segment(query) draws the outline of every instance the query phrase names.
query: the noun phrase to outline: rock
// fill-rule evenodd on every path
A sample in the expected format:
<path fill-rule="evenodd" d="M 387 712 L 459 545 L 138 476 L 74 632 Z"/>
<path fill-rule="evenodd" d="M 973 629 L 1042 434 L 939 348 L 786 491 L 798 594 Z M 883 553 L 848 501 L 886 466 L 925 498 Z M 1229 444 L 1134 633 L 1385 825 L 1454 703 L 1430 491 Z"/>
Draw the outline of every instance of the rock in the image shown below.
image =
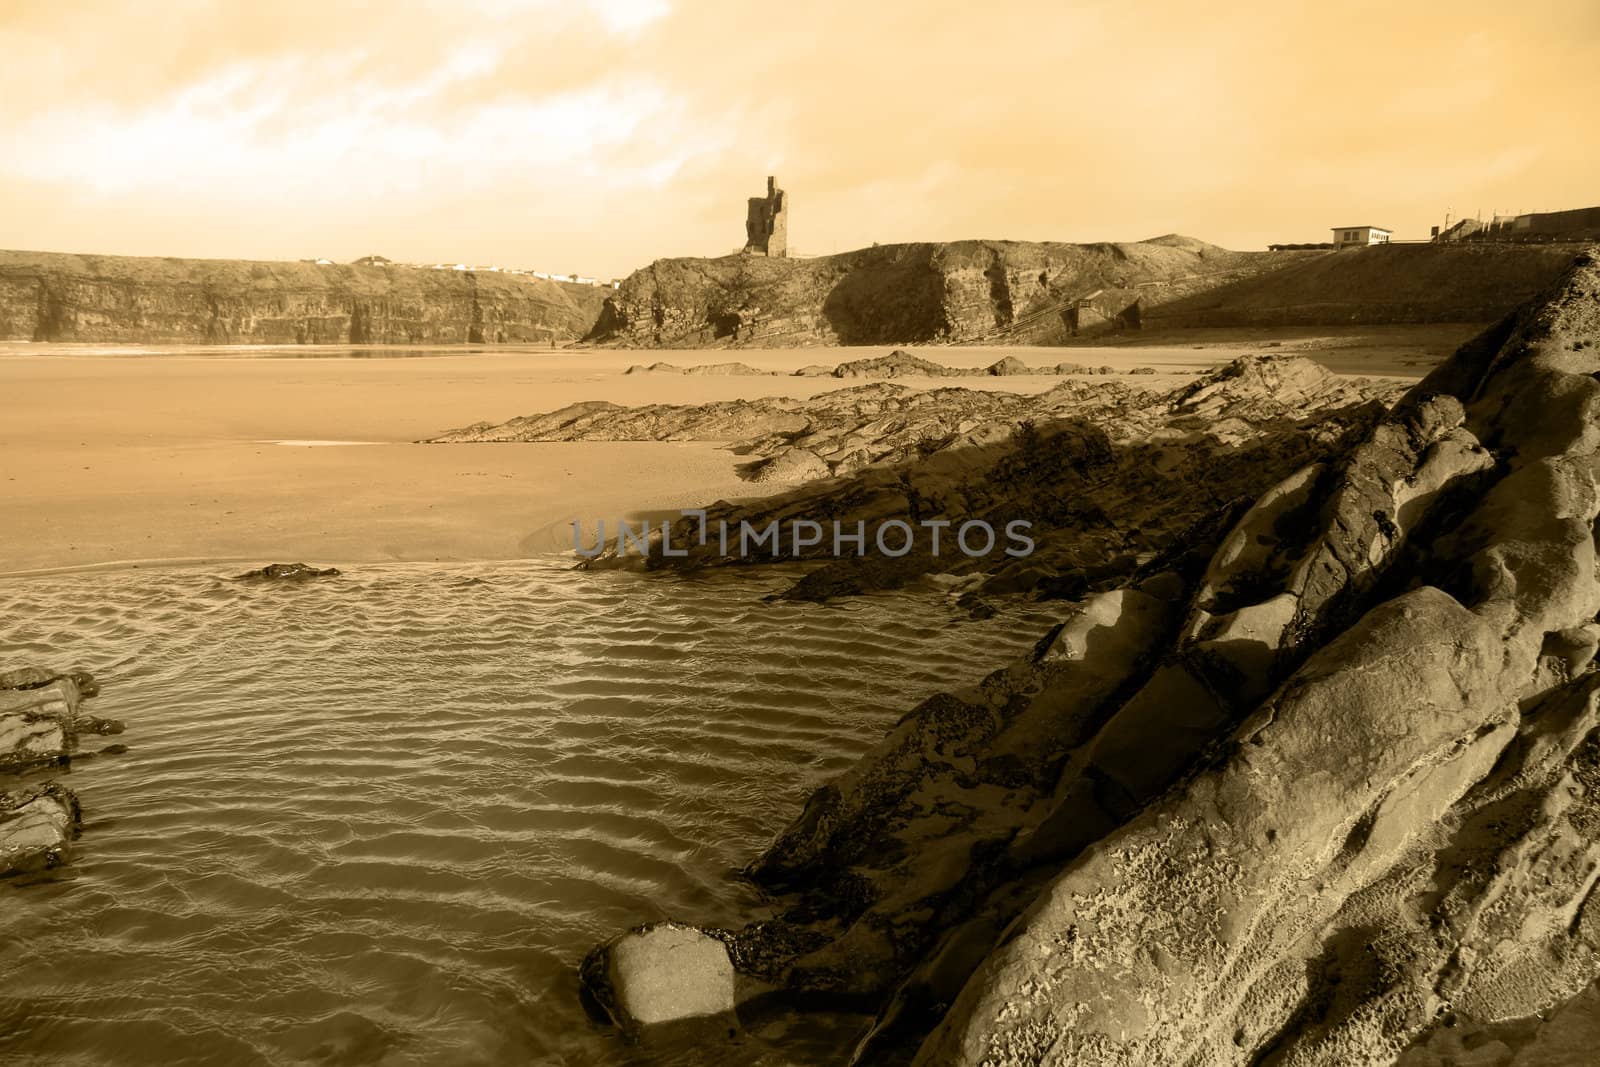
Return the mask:
<path fill-rule="evenodd" d="M 792 488 L 742 504 L 707 508 L 708 528 L 747 522 L 758 531 L 799 518 L 873 530 L 890 521 L 963 523 L 980 518 L 998 532 L 994 550 L 977 561 L 951 549 L 949 529 L 940 555 L 914 569 L 869 547 L 866 559 L 836 559 L 827 536 L 802 553 L 825 561 L 808 586 L 838 590 L 889 588 L 883 581 L 942 570 L 1013 575 L 990 590 L 997 593 L 1020 579 L 1034 596 L 1076 598 L 1115 586 L 1147 558 L 1178 547 L 1193 524 L 1260 493 L 1305 464 L 1337 456 L 1384 415 L 1380 400 L 1400 395 L 1392 385 L 1351 387 L 1309 363 L 1305 369 L 1225 369 L 1180 389 L 1144 392 L 1117 380 L 1071 380 L 1035 397 L 962 389 L 912 390 L 888 382 L 835 391 L 802 400 L 779 399 L 680 408 L 588 406 L 449 436 L 453 440 L 732 439 L 741 430 L 761 429 L 732 448 L 749 459 L 740 473 Z M 604 554 L 590 565 L 696 568 L 729 564 L 716 537 L 700 544 L 697 519 L 688 519 L 671 537 L 690 554 L 680 560 Z M 1206 401 L 1232 420 L 1225 438 L 1184 406 L 1195 383 L 1220 385 Z M 1014 543 L 999 535 L 1013 519 L 1026 522 L 1032 544 L 1019 558 L 1005 553 Z M 1286 376 L 1303 384 L 1286 406 L 1270 394 Z M 792 449 L 804 449 L 777 465 L 769 462 Z"/>
<path fill-rule="evenodd" d="M 770 376 L 776 373 L 755 368 L 747 364 L 737 362 L 680 367 L 664 362 L 657 362 L 650 365 L 632 365 L 625 370 L 625 374 L 657 373 L 704 376 Z"/>
<path fill-rule="evenodd" d="M 26 688 L 0 688 L 0 770 L 19 769 L 38 764 L 63 761 L 76 752 L 79 738 L 84 734 L 119 734 L 125 729 L 120 721 L 81 714 L 81 700 L 100 692 L 98 684 L 86 671 L 59 674 L 35 668 L 23 668 L 7 672 L 6 679 L 24 684 Z"/>
<path fill-rule="evenodd" d="M 67 754 L 71 741 L 69 722 L 65 719 L 47 716 L 36 717 L 25 714 L 12 714 L 0 711 L 0 769 L 18 768 L 40 763 L 58 761 Z"/>
<path fill-rule="evenodd" d="M 697 928 L 675 923 L 657 923 L 636 928 L 593 950 L 583 962 L 580 971 L 584 989 L 620 1028 L 631 1033 L 644 1027 L 709 1016 L 732 1015 L 737 1007 L 735 971 L 725 942 Z"/>
<path fill-rule="evenodd" d="M 1016 357 L 1008 355 L 985 368 L 985 373 L 992 376 L 1030 375 L 1040 373 Z"/>
<path fill-rule="evenodd" d="M 814 258 L 661 259 L 629 275 L 608 301 L 591 339 L 675 349 L 715 346 L 892 345 L 988 340 L 1011 344 L 1054 345 L 1071 338 L 1077 302 L 1094 292 L 1100 316 L 1115 311 L 1112 318 L 1136 325 L 1190 326 L 1492 321 L 1561 273 L 1567 258 L 1559 246 L 1500 247 L 1494 256 L 1480 256 L 1476 246 L 1441 244 L 1420 248 L 1363 250 L 1356 256 L 1306 258 L 1302 253 L 1232 252 L 1188 238 L 1085 245 L 1006 241 L 972 241 L 887 245 Z"/>
<path fill-rule="evenodd" d="M 26 689 L 0 690 L 0 769 L 13 769 L 65 759 L 74 748 L 78 729 L 76 718 L 80 697 L 77 683 L 68 676 L 57 676 L 54 680 Z"/>
<path fill-rule="evenodd" d="M 0 793 L 0 877 L 52 868 L 66 862 L 74 833 L 79 825 L 80 813 L 77 799 L 71 791 L 52 782 L 39 788 L 20 792 Z"/>
<path fill-rule="evenodd" d="M 1198 778 L 1072 865 L 1046 890 L 966 989 L 917 1057 L 920 1063 L 1033 1062 L 1047 1048 L 1062 1062 L 1182 1063 L 1206 1057 L 1236 1057 L 1230 998 L 1276 963 L 1301 935 L 1332 915 L 1368 868 L 1381 869 L 1425 823 L 1418 815 L 1443 812 L 1485 770 L 1514 731 L 1504 718 L 1498 633 L 1444 593 L 1424 588 L 1381 607 L 1309 661 L 1272 701 L 1233 735 L 1240 757 Z M 1338 722 L 1340 760 L 1322 761 L 1333 722 Z"/>
<path fill-rule="evenodd" d="M 80 670 L 59 672 L 33 666 L 0 671 L 0 690 L 22 690 L 40 688 L 60 679 L 69 679 L 74 683 L 80 697 L 87 698 L 97 695 L 100 687 L 96 679 L 90 673 Z"/>
<path fill-rule="evenodd" d="M 0 690 L 29 689 L 45 685 L 61 675 L 42 668 L 30 666 L 0 672 Z"/>
<path fill-rule="evenodd" d="M 256 570 L 237 575 L 235 580 L 244 581 L 285 581 L 296 582 L 328 577 L 338 576 L 341 572 L 334 568 L 319 569 L 302 563 L 287 564 L 275 563 Z"/>
<path fill-rule="evenodd" d="M 1066 381 L 1035 401 L 1037 412 L 1072 410 L 1082 422 L 1026 421 L 980 464 L 949 444 L 912 463 L 717 514 L 1004 515 L 1010 508 L 1056 508 L 1033 557 L 994 566 L 991 579 L 1079 597 L 1028 657 L 911 709 L 857 764 L 822 786 L 747 873 L 770 895 L 773 914 L 726 935 L 735 969 L 790 992 L 880 1005 L 856 1062 L 1314 1067 L 1393 1063 L 1478 1062 L 1450 1057 L 1556 1055 L 1555 1032 L 1532 1020 L 1564 1003 L 1582 1006 L 1600 975 L 1600 606 L 1600 262 L 1586 255 L 1551 292 L 1466 346 L 1398 402 L 1293 359 L 1249 357 L 1173 391 L 1136 395 L 1121 383 Z M 956 589 L 984 572 L 966 563 L 934 585 Z M 1451 1018 L 1485 1038 L 1475 1045 L 1446 1035 Z M 806 577 L 825 586 L 847 570 L 829 564 Z M 972 471 L 957 494 L 942 477 Z"/>
<path fill-rule="evenodd" d="M 827 463 L 813 451 L 801 448 L 790 448 L 777 454 L 757 470 L 752 480 L 759 484 L 797 482 L 828 476 L 831 472 Z"/>
<path fill-rule="evenodd" d="M 0 337 L 9 340 L 159 344 L 473 344 L 577 340 L 595 326 L 610 288 L 557 282 L 509 272 L 437 270 L 402 267 L 0 251 Z"/>
<path fill-rule="evenodd" d="M 897 349 L 889 355 L 840 363 L 831 371 L 835 378 L 864 378 L 933 377 L 960 376 L 962 372 Z"/>
<path fill-rule="evenodd" d="M 970 619 L 977 621 L 993 618 L 999 611 L 975 592 L 969 592 L 964 594 L 957 599 L 956 606 L 967 613 Z"/>

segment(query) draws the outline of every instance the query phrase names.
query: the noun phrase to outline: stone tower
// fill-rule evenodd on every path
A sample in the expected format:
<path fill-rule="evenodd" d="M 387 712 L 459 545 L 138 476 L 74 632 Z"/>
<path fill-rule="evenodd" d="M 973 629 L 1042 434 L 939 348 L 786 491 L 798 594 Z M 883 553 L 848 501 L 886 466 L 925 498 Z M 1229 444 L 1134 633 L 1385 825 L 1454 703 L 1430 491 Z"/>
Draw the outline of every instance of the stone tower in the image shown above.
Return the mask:
<path fill-rule="evenodd" d="M 770 175 L 767 179 L 767 193 L 765 197 L 749 198 L 746 224 L 747 238 L 744 252 L 775 257 L 787 257 L 787 194 L 777 187 L 775 177 Z"/>

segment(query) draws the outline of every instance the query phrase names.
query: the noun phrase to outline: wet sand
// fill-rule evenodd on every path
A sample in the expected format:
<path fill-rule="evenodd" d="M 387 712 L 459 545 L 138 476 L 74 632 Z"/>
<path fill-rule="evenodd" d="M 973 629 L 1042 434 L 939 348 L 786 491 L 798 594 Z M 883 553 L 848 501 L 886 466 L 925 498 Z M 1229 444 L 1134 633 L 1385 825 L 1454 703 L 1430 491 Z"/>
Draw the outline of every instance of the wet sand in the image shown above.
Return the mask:
<path fill-rule="evenodd" d="M 788 376 L 799 367 L 883 355 L 889 348 L 693 351 L 507 349 L 491 351 L 319 348 L 260 349 L 126 348 L 0 343 L 0 573 L 142 561 L 187 560 L 353 562 L 512 559 L 571 549 L 573 519 L 586 525 L 760 492 L 734 474 L 735 457 L 716 443 L 413 444 L 450 428 L 550 410 L 578 401 L 604 399 L 618 404 L 691 403 L 775 395 L 802 397 L 863 382 Z M 914 351 L 946 365 L 976 367 L 1013 354 L 1031 364 L 1151 366 L 1165 373 L 1131 380 L 1155 386 L 1250 351 L 1291 350 L 1318 355 L 1313 338 L 1275 344 L 1259 339 L 1093 348 L 928 347 Z M 1357 350 L 1343 337 L 1326 348 L 1363 373 L 1416 377 L 1427 368 L 1415 363 L 1422 340 L 1385 335 Z M 780 372 L 779 376 L 690 376 L 622 373 L 628 366 L 658 361 L 684 366 L 733 361 Z M 1025 376 L 988 379 L 899 379 L 900 384 L 1041 392 L 1060 382 L 1057 377 Z"/>

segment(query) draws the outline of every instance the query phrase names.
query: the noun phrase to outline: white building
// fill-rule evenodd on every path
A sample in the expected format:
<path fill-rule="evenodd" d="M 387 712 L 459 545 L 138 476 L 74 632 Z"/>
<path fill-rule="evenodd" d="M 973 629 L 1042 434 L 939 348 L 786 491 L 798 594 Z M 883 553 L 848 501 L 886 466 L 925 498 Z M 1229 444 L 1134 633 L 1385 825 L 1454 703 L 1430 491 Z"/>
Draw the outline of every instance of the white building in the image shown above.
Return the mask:
<path fill-rule="evenodd" d="M 1392 231 L 1374 226 L 1348 226 L 1333 228 L 1333 246 L 1337 250 L 1349 247 L 1358 247 L 1390 243 Z"/>

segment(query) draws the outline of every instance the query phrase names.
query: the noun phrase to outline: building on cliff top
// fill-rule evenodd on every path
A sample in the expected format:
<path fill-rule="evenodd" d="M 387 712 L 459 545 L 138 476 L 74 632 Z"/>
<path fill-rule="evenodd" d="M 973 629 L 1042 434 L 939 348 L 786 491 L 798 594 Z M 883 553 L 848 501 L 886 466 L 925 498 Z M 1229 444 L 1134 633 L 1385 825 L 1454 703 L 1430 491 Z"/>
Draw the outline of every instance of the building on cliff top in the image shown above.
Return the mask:
<path fill-rule="evenodd" d="M 775 177 L 768 176 L 766 197 L 749 197 L 746 223 L 747 241 L 743 250 L 748 253 L 779 257 L 787 257 L 787 197 L 785 191 L 777 187 Z"/>
<path fill-rule="evenodd" d="M 1337 250 L 1349 247 L 1361 247 L 1390 243 L 1392 231 L 1374 226 L 1348 226 L 1333 229 L 1333 247 Z"/>

